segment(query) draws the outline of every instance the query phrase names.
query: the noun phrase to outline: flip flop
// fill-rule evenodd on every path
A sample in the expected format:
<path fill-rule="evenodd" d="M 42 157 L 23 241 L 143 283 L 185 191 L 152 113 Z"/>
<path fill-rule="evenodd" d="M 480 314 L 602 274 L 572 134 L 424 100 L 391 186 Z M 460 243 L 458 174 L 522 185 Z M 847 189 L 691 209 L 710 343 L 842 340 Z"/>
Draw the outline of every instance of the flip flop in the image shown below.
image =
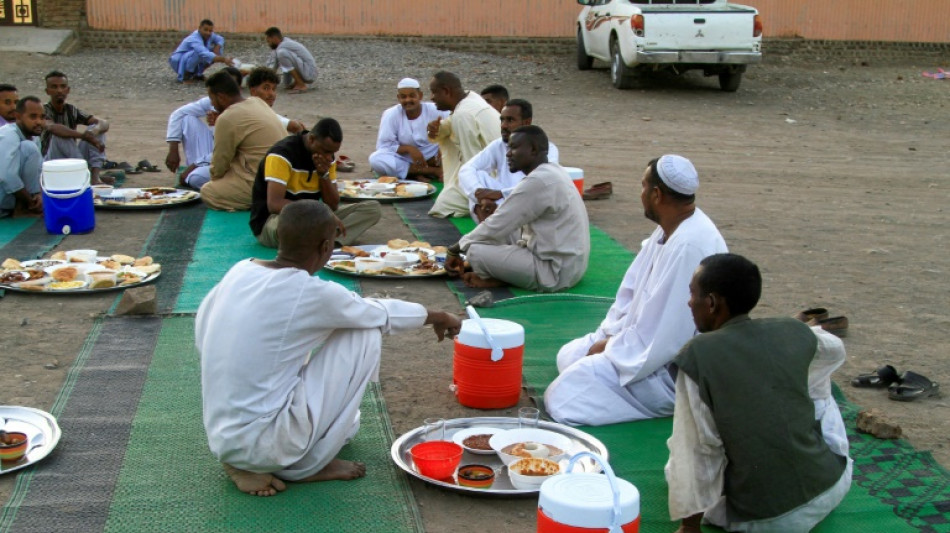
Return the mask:
<path fill-rule="evenodd" d="M 867 373 L 859 375 L 851 380 L 852 386 L 862 388 L 883 388 L 895 383 L 901 383 L 901 378 L 894 367 L 890 365 L 885 365 L 880 367 L 874 373 Z"/>
<path fill-rule="evenodd" d="M 829 314 L 828 309 L 821 307 L 802 310 L 794 317 L 804 323 L 810 323 L 812 320 L 817 321 L 829 318 Z"/>
<path fill-rule="evenodd" d="M 124 171 L 127 174 L 141 174 L 142 171 L 134 167 L 127 162 L 123 161 L 116 164 L 115 169 Z"/>
<path fill-rule="evenodd" d="M 344 155 L 339 155 L 336 160 L 336 166 L 338 171 L 343 172 L 353 172 L 355 169 L 355 163 L 349 157 Z"/>
<path fill-rule="evenodd" d="M 143 171 L 152 172 L 161 172 L 161 170 L 156 166 L 152 164 L 147 160 L 143 160 L 138 163 L 136 168 Z"/>
<path fill-rule="evenodd" d="M 913 401 L 921 398 L 935 396 L 939 395 L 939 384 L 921 375 L 911 371 L 906 371 L 901 377 L 901 382 L 892 384 L 888 388 L 888 396 L 891 400 L 902 401 Z"/>

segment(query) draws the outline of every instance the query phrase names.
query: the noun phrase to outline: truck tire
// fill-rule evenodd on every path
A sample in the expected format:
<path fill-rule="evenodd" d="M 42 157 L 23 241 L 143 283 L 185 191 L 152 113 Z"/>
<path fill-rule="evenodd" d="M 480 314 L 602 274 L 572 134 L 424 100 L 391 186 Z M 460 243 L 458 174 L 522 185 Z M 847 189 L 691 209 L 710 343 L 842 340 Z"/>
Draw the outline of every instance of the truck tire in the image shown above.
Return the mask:
<path fill-rule="evenodd" d="M 587 54 L 583 38 L 582 31 L 578 28 L 577 37 L 577 66 L 579 70 L 588 70 L 592 68 L 593 58 Z"/>
<path fill-rule="evenodd" d="M 619 43 L 615 36 L 611 41 L 610 47 L 611 55 L 611 79 L 612 83 L 616 88 L 624 90 L 632 88 L 634 83 L 634 76 L 632 70 L 625 65 L 620 49 Z"/>
<path fill-rule="evenodd" d="M 742 77 L 742 72 L 727 71 L 719 73 L 719 81 L 721 89 L 726 92 L 736 92 L 740 85 Z"/>

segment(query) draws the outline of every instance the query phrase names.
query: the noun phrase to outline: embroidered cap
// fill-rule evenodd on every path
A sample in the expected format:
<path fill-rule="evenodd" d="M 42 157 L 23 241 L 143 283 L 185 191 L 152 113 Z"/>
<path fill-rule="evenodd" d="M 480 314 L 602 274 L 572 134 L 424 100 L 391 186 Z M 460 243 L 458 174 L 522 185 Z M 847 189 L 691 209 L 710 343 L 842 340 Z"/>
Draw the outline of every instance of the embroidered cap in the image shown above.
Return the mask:
<path fill-rule="evenodd" d="M 694 195 L 698 189 L 699 185 L 698 174 L 693 164 L 687 159 L 681 156 L 671 154 L 662 156 L 657 163 L 657 172 L 661 180 L 672 190 L 685 195 Z"/>
<path fill-rule="evenodd" d="M 421 84 L 415 79 L 411 78 L 404 78 L 397 83 L 397 89 L 402 89 L 406 88 L 419 89 Z"/>

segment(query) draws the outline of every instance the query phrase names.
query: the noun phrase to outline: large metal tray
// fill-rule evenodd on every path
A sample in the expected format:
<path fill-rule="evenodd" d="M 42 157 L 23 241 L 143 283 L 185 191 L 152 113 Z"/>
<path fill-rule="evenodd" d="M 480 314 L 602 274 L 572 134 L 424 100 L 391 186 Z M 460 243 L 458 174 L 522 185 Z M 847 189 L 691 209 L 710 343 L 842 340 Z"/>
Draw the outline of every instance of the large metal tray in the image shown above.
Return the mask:
<path fill-rule="evenodd" d="M 477 455 L 465 450 L 460 465 L 477 464 L 489 466 L 495 470 L 495 480 L 492 486 L 486 490 L 458 485 L 456 476 L 452 481 L 432 479 L 422 475 L 416 469 L 409 450 L 416 444 L 423 442 L 424 427 L 419 427 L 408 432 L 396 439 L 391 448 L 391 456 L 396 465 L 408 474 L 425 482 L 445 489 L 473 495 L 512 497 L 527 497 L 536 495 L 538 490 L 520 490 L 513 487 L 508 476 L 507 470 L 497 455 Z M 568 457 L 580 451 L 592 451 L 608 461 L 608 450 L 602 442 L 587 433 L 572 427 L 552 422 L 540 421 L 539 428 L 556 432 L 566 436 L 572 440 L 573 448 L 569 450 Z M 519 418 L 502 417 L 453 418 L 445 421 L 445 439 L 451 441 L 454 434 L 461 430 L 479 426 L 506 429 L 515 429 L 519 427 Z M 581 459 L 575 466 L 574 472 L 600 472 L 600 467 L 590 459 Z M 562 469 L 567 465 L 567 459 L 561 459 Z"/>
<path fill-rule="evenodd" d="M 18 461 L 0 463 L 0 475 L 16 471 L 36 463 L 49 455 L 59 442 L 61 435 L 61 431 L 55 418 L 47 412 L 32 408 L 17 406 L 0 406 L 0 429 L 26 433 L 29 439 L 28 453 Z"/>
<path fill-rule="evenodd" d="M 421 196 L 405 197 L 392 196 L 385 194 L 366 192 L 357 196 L 344 196 L 341 190 L 340 200 L 346 202 L 377 201 L 381 203 L 390 203 L 421 200 L 430 197 L 436 193 L 437 189 L 430 183 L 413 180 L 400 180 L 396 183 L 407 184 L 422 184 L 427 185 L 427 193 Z M 376 182 L 377 178 L 354 179 L 356 178 L 343 178 L 344 181 L 355 182 Z"/>

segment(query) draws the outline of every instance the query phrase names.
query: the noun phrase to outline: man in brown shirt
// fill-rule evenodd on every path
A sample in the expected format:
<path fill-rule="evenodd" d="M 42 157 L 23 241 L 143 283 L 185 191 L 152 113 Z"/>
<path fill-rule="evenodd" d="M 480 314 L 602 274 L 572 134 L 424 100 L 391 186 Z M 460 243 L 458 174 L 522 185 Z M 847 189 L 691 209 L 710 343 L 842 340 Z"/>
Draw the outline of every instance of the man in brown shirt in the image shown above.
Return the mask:
<path fill-rule="evenodd" d="M 220 112 L 215 124 L 215 143 L 210 166 L 211 181 L 201 187 L 202 200 L 212 209 L 233 211 L 249 209 L 251 205 L 252 187 L 259 164 L 271 147 L 286 135 L 286 129 L 266 102 L 256 97 L 243 98 L 235 79 L 225 72 L 219 72 L 209 77 L 206 84 L 212 105 Z"/>

